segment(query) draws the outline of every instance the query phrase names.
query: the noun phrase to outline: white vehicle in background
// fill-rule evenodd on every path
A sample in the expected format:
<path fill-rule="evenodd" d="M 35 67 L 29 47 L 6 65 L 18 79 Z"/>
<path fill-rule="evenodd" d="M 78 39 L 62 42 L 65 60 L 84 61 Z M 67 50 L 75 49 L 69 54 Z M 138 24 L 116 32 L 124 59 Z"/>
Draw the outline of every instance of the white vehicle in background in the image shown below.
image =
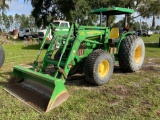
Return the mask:
<path fill-rule="evenodd" d="M 54 25 L 58 27 L 58 26 L 63 27 L 67 27 L 64 29 L 56 29 L 57 31 L 60 30 L 65 31 L 69 31 L 70 25 L 68 21 L 58 20 L 54 20 L 53 23 Z M 43 30 L 39 30 L 38 35 L 39 40 L 42 41 L 46 33 L 47 29 L 41 29 Z M 52 39 L 52 37 L 51 30 L 46 39 L 46 44 L 49 44 L 51 39 Z"/>
<path fill-rule="evenodd" d="M 147 36 L 149 36 L 153 35 L 153 31 L 149 30 L 147 30 Z"/>
<path fill-rule="evenodd" d="M 22 28 L 24 29 L 20 29 L 18 33 L 18 37 L 24 40 L 26 40 L 28 38 L 38 38 L 38 34 L 35 30 L 28 28 Z M 34 31 L 34 32 L 33 33 L 33 31 Z"/>
<path fill-rule="evenodd" d="M 31 33 L 31 32 L 30 28 L 24 28 L 19 30 L 18 37 L 24 39 L 24 40 L 31 36 L 32 36 Z"/>
<path fill-rule="evenodd" d="M 138 34 L 141 36 L 149 36 L 149 38 L 152 34 L 153 36 L 153 32 L 150 30 L 138 30 Z"/>

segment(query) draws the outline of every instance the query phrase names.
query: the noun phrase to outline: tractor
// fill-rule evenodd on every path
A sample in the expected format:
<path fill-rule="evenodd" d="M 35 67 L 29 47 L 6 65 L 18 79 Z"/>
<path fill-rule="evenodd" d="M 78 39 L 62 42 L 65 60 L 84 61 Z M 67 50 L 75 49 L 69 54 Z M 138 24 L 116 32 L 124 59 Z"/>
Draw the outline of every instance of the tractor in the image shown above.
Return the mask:
<path fill-rule="evenodd" d="M 136 71 L 140 69 L 143 63 L 145 54 L 145 48 L 143 40 L 139 37 L 130 32 L 125 31 L 120 34 L 119 28 L 115 28 L 96 26 L 81 26 L 73 22 L 68 32 L 56 31 L 56 29 L 63 29 L 55 26 L 51 23 L 48 27 L 46 34 L 44 38 L 37 56 L 32 67 L 27 67 L 16 65 L 13 69 L 13 73 L 14 75 L 4 89 L 22 101 L 36 110 L 41 112 L 43 111 L 47 112 L 63 103 L 70 96 L 65 86 L 65 82 L 70 74 L 75 74 L 78 68 L 83 68 L 83 71 L 86 81 L 88 81 L 93 85 L 103 85 L 107 83 L 110 79 L 113 73 L 114 67 L 114 62 L 119 62 L 120 69 L 125 72 L 132 72 Z M 110 15 L 131 14 L 135 11 L 127 8 L 113 7 L 109 8 L 103 8 L 97 9 L 90 11 L 94 14 L 106 15 L 108 19 Z M 38 61 L 39 57 L 44 46 L 48 35 L 51 31 L 53 37 L 49 45 L 43 60 L 42 63 Z"/>

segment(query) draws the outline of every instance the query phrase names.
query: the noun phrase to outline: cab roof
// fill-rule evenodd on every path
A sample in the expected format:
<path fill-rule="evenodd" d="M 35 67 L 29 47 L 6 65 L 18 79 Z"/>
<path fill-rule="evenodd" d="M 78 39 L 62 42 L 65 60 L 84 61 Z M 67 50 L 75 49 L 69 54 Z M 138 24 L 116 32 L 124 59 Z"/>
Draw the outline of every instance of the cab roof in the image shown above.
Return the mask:
<path fill-rule="evenodd" d="M 60 20 L 53 20 L 53 22 L 67 22 L 68 24 L 68 21 Z"/>
<path fill-rule="evenodd" d="M 101 8 L 92 10 L 91 13 L 96 14 L 101 14 L 102 12 L 102 15 L 117 15 L 126 14 L 130 14 L 134 13 L 134 10 L 132 9 L 117 7 L 110 7 L 108 8 Z"/>

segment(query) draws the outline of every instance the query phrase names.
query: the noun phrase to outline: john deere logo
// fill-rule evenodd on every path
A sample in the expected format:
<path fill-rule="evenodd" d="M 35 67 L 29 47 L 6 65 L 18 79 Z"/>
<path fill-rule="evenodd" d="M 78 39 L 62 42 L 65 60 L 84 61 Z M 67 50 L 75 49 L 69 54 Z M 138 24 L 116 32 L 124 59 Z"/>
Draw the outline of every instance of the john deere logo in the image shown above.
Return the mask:
<path fill-rule="evenodd" d="M 84 32 L 80 32 L 80 35 L 85 35 L 85 33 Z"/>
<path fill-rule="evenodd" d="M 90 31 L 92 32 L 87 32 L 88 36 L 93 36 L 94 35 L 101 34 L 101 32 L 99 31 Z"/>

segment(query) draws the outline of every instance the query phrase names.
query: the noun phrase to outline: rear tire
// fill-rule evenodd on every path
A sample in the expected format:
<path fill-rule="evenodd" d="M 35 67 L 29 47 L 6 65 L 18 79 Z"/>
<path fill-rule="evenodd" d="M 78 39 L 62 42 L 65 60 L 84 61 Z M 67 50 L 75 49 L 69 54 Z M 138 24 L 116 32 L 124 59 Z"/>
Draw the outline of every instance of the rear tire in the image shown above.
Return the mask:
<path fill-rule="evenodd" d="M 88 57 L 85 61 L 84 65 L 84 69 L 85 79 L 91 83 L 95 85 L 102 85 L 108 82 L 110 78 L 113 73 L 114 64 L 114 60 L 110 54 L 104 50 L 102 50 L 98 49 L 98 50 L 93 51 Z"/>
<path fill-rule="evenodd" d="M 119 64 L 122 71 L 127 72 L 132 72 L 136 71 L 140 69 L 143 63 L 145 55 L 145 48 L 143 40 L 141 38 L 134 35 L 129 35 L 131 36 L 127 36 L 121 43 L 119 50 L 118 58 L 119 60 Z"/>
<path fill-rule="evenodd" d="M 3 64 L 5 59 L 5 53 L 3 48 L 0 44 L 0 66 L 1 68 Z"/>

